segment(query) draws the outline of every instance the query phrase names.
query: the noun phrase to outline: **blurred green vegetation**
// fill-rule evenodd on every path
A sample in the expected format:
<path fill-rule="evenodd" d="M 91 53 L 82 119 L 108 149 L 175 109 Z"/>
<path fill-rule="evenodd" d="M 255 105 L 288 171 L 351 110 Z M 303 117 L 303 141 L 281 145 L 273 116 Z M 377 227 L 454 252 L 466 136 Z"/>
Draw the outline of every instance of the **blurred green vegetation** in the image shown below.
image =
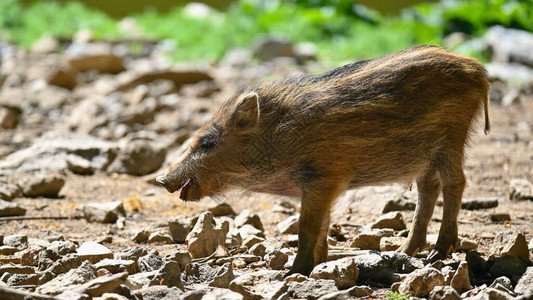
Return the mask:
<path fill-rule="evenodd" d="M 417 44 L 433 44 L 442 45 L 444 37 L 451 32 L 462 32 L 475 37 L 480 36 L 491 26 L 497 24 L 509 27 L 533 31 L 533 0 L 467 0 L 420 4 L 406 9 L 396 16 L 386 16 L 360 5 L 354 5 L 352 0 L 303 0 L 281 1 L 241 0 L 235 2 L 225 11 L 212 10 L 206 17 L 196 17 L 186 13 L 183 7 L 177 7 L 167 12 L 148 11 L 130 16 L 139 26 L 142 36 L 175 42 L 177 46 L 171 57 L 177 60 L 208 61 L 220 59 L 227 50 L 236 47 L 248 47 L 259 37 L 269 35 L 284 36 L 295 42 L 312 42 L 318 45 L 319 58 L 337 62 L 368 58 L 399 50 Z M 15 0 L 1 0 L 0 5 L 1 39 L 28 47 L 42 36 L 70 37 L 79 30 L 87 28 L 93 30 L 95 38 L 118 39 L 129 35 L 118 25 L 118 21 L 101 12 L 89 8 L 77 2 L 59 3 L 47 1 L 24 6 Z M 482 57 L 475 47 L 458 49 L 468 55 Z"/>

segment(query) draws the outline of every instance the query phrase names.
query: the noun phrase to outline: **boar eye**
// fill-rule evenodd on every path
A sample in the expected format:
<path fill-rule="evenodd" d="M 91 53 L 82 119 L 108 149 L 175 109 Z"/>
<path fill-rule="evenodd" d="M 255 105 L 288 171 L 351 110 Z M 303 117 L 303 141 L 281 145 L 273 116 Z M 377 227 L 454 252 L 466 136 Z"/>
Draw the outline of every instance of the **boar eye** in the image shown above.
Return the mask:
<path fill-rule="evenodd" d="M 216 145 L 216 141 L 214 137 L 210 136 L 205 136 L 200 139 L 200 148 L 204 150 L 208 150 L 214 148 Z"/>

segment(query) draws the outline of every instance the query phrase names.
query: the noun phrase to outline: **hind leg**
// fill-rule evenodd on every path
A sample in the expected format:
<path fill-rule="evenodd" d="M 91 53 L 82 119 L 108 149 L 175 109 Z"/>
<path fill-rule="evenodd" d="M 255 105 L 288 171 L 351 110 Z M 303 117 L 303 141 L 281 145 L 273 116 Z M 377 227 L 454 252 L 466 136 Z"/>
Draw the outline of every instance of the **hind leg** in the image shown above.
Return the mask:
<path fill-rule="evenodd" d="M 462 197 L 466 182 L 462 166 L 463 156 L 462 149 L 451 156 L 446 156 L 439 171 L 442 183 L 443 197 L 443 216 L 438 238 L 435 247 L 428 257 L 430 261 L 445 259 L 450 251 L 456 247 L 458 242 L 458 230 L 457 219 L 461 205 Z"/>
<path fill-rule="evenodd" d="M 426 172 L 416 180 L 418 192 L 418 199 L 415 214 L 407 240 L 402 246 L 399 251 L 407 254 L 411 256 L 415 254 L 425 246 L 426 241 L 427 227 L 433 213 L 436 201 L 440 192 L 440 179 L 434 167 L 430 166 Z"/>

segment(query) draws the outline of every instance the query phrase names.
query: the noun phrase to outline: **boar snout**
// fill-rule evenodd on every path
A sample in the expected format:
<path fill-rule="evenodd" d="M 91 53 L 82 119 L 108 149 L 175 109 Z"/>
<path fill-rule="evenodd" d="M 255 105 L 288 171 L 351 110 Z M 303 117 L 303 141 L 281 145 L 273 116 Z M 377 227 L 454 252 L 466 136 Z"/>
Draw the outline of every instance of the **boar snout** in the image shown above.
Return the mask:
<path fill-rule="evenodd" d="M 176 188 L 172 185 L 170 180 L 167 179 L 167 174 L 163 174 L 165 175 L 160 175 L 155 178 L 156 182 L 162 185 L 168 192 L 172 193 L 179 189 L 181 187 Z"/>

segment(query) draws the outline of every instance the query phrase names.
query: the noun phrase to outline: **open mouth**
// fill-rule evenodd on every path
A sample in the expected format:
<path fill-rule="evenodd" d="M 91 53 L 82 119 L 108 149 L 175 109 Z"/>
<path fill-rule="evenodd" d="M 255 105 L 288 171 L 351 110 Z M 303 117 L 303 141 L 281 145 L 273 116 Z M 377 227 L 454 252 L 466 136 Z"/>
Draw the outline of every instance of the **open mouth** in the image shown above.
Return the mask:
<path fill-rule="evenodd" d="M 193 178 L 189 178 L 181 188 L 180 196 L 179 196 L 181 200 L 188 201 L 195 201 L 200 199 L 200 190 L 196 180 L 193 176 Z"/>

